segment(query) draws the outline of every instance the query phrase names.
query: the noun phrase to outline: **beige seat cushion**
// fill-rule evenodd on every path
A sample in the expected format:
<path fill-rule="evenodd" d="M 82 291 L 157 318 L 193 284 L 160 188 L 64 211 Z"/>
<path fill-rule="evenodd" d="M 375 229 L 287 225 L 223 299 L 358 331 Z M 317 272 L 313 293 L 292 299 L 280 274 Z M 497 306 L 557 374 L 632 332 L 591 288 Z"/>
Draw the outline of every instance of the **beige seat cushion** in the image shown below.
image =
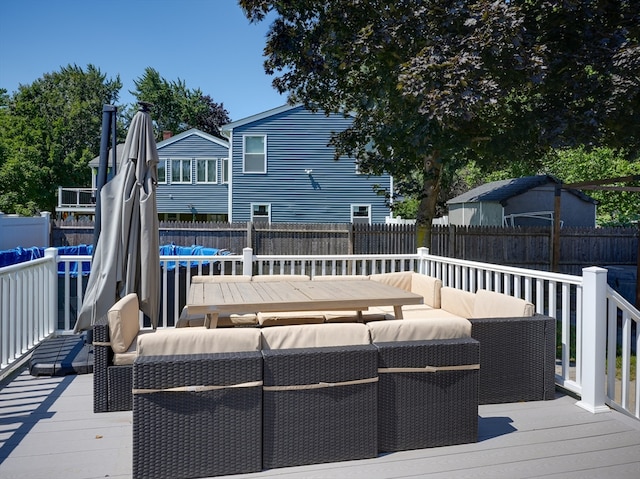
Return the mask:
<path fill-rule="evenodd" d="M 173 355 L 196 354 L 228 352 L 257 351 L 261 350 L 261 339 L 260 330 L 256 328 L 208 329 L 207 328 L 187 328 L 158 330 L 155 334 L 141 336 L 138 341 L 138 355 L 142 356 L 159 355 Z"/>
<path fill-rule="evenodd" d="M 218 318 L 217 327 L 241 327 L 254 326 L 258 325 L 258 317 L 256 313 L 233 313 L 231 314 L 220 314 Z"/>
<path fill-rule="evenodd" d="M 129 365 L 133 364 L 138 354 L 137 351 L 137 347 L 138 339 L 143 335 L 156 332 L 152 329 L 141 329 L 138 333 L 137 337 L 132 342 L 128 350 L 123 353 L 115 353 L 113 361 L 114 365 Z"/>
<path fill-rule="evenodd" d="M 248 313 L 230 314 L 227 313 L 219 315 L 216 327 L 252 326 L 257 325 L 257 314 L 253 313 Z M 189 327 L 202 327 L 205 323 L 205 319 L 204 315 L 190 315 L 186 307 L 184 307 L 181 313 L 180 317 L 175 326 L 176 328 Z"/>
<path fill-rule="evenodd" d="M 288 311 L 284 312 L 259 312 L 257 315 L 257 320 L 259 325 L 264 327 L 273 326 L 293 325 L 302 324 L 316 324 L 323 323 L 325 319 L 324 312 L 322 311 Z"/>
<path fill-rule="evenodd" d="M 191 283 L 208 283 L 231 282 L 251 282 L 251 276 L 237 275 L 196 275 L 191 278 Z"/>
<path fill-rule="evenodd" d="M 435 309 L 430 306 L 425 304 L 419 304 L 415 305 L 402 305 L 403 318 L 406 318 L 410 316 L 414 316 L 421 313 L 425 311 L 429 311 Z M 377 310 L 383 312 L 387 315 L 387 319 L 395 319 L 395 312 L 393 306 L 383 306 L 381 307 L 376 307 Z"/>
<path fill-rule="evenodd" d="M 474 313 L 474 306 L 476 298 L 475 294 L 470 292 L 448 287 L 441 287 L 441 309 L 449 312 L 457 316 L 465 318 L 472 318 Z"/>
<path fill-rule="evenodd" d="M 365 323 L 371 321 L 376 321 L 380 320 L 393 319 L 393 315 L 389 315 L 380 309 L 376 308 L 371 308 L 366 311 L 362 311 L 360 317 L 356 311 L 351 310 L 339 311 L 326 311 L 324 314 L 326 323 L 342 323 L 361 322 Z"/>
<path fill-rule="evenodd" d="M 262 346 L 264 350 L 338 346 L 344 346 L 370 344 L 369 330 L 366 325 L 357 323 L 346 324 L 325 324 L 293 325 L 274 328 L 265 328 L 260 330 L 262 334 Z"/>
<path fill-rule="evenodd" d="M 450 339 L 469 337 L 471 336 L 471 323 L 467 319 L 455 317 L 421 319 L 407 320 L 397 320 L 373 322 L 366 325 L 370 331 L 372 342 L 414 341 L 419 340 Z"/>
<path fill-rule="evenodd" d="M 347 281 L 352 280 L 357 281 L 366 280 L 370 278 L 365 275 L 319 275 L 312 278 L 313 281 Z"/>
<path fill-rule="evenodd" d="M 290 274 L 292 275 L 282 274 L 268 275 L 254 275 L 251 279 L 252 281 L 257 282 L 285 281 L 310 281 L 310 276 L 306 275 L 300 275 Z"/>
<path fill-rule="evenodd" d="M 482 289 L 477 291 L 472 316 L 473 318 L 516 317 L 529 317 L 534 315 L 534 305 L 522 299 L 503 294 Z"/>
<path fill-rule="evenodd" d="M 136 337 L 140 329 L 139 306 L 137 295 L 135 293 L 131 293 L 122 298 L 113 305 L 107 312 L 111 346 L 114 353 L 125 353 L 129 348 Z"/>

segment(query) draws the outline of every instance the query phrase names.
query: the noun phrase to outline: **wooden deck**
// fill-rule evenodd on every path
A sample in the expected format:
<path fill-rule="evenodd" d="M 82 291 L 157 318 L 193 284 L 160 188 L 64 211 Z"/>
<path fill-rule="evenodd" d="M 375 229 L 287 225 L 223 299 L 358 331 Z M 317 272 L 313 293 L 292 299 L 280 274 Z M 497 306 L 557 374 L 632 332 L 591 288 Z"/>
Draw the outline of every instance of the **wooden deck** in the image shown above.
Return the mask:
<path fill-rule="evenodd" d="M 269 478 L 466 478 L 595 478 L 612 477 L 619 478 L 640 478 L 640 422 L 616 412 L 593 415 L 576 406 L 573 398 L 559 393 L 554 401 L 480 406 L 480 437 L 478 443 L 395 453 L 368 460 L 288 468 L 230 477 Z M 61 377 L 32 377 L 25 370 L 0 388 L 0 477 L 4 479 L 75 478 L 129 478 L 131 474 L 132 412 L 93 414 L 92 409 L 92 374 Z"/>

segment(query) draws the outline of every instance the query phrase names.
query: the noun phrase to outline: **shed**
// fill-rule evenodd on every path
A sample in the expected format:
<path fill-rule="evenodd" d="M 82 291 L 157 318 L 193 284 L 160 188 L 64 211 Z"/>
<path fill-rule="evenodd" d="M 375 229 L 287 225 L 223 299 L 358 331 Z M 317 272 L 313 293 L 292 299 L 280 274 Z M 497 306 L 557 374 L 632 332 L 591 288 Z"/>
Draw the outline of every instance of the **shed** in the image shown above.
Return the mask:
<path fill-rule="evenodd" d="M 535 175 L 492 182 L 482 185 L 452 199 L 447 202 L 449 213 L 449 223 L 453 225 L 468 226 L 551 226 L 553 221 L 556 185 L 562 182 L 550 175 Z M 560 219 L 563 226 L 595 227 L 596 209 L 597 201 L 576 189 L 564 188 L 561 191 L 561 208 Z"/>

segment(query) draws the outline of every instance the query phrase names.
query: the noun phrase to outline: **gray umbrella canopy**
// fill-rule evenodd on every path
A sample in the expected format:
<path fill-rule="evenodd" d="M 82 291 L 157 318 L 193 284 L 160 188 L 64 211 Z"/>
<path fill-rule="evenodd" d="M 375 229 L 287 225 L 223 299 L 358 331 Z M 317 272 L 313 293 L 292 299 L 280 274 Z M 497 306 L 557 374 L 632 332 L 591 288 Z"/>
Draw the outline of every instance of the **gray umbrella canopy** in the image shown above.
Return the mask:
<path fill-rule="evenodd" d="M 150 114 L 145 111 L 138 111 L 132 120 L 122 153 L 121 165 L 116 176 L 103 187 L 100 193 L 101 211 L 101 231 L 95 250 L 84 300 L 75 327 L 76 332 L 90 329 L 95 322 L 105 316 L 116 301 L 130 293 L 138 294 L 140 310 L 150 318 L 152 326 L 156 328 L 159 313 L 160 291 L 159 230 L 156 197 L 158 155 Z"/>

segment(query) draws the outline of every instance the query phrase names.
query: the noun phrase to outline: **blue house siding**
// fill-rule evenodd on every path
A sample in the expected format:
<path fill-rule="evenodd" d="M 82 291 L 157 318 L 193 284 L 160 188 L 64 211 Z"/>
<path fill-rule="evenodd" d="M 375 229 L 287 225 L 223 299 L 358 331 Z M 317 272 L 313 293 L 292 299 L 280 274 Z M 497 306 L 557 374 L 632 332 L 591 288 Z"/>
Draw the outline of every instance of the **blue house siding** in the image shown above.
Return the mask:
<path fill-rule="evenodd" d="M 222 183 L 222 160 L 228 157 L 228 149 L 227 142 L 197 130 L 190 130 L 158 143 L 158 154 L 161 162 L 167 161 L 166 173 L 167 181 L 158 185 L 157 196 L 158 212 L 173 214 L 228 215 L 228 185 Z M 196 183 L 196 159 L 219 159 L 217 165 L 217 183 Z M 176 184 L 171 182 L 171 159 L 182 159 L 191 160 L 191 182 L 187 184 L 183 183 Z"/>
<path fill-rule="evenodd" d="M 346 129 L 351 123 L 351 119 L 336 115 L 327 117 L 322 113 L 312 113 L 300 106 L 268 115 L 251 122 L 232 127 L 233 221 L 249 221 L 251 217 L 250 203 L 271 204 L 271 222 L 351 222 L 351 204 L 369 205 L 372 223 L 382 223 L 389 214 L 384 197 L 373 192 L 373 185 L 378 184 L 389 189 L 390 179 L 389 175 L 372 177 L 357 174 L 354 159 L 344 157 L 337 161 L 333 159 L 334 149 L 327 146 L 332 133 Z M 243 138 L 247 135 L 266 135 L 267 159 L 267 173 L 243 173 Z"/>

